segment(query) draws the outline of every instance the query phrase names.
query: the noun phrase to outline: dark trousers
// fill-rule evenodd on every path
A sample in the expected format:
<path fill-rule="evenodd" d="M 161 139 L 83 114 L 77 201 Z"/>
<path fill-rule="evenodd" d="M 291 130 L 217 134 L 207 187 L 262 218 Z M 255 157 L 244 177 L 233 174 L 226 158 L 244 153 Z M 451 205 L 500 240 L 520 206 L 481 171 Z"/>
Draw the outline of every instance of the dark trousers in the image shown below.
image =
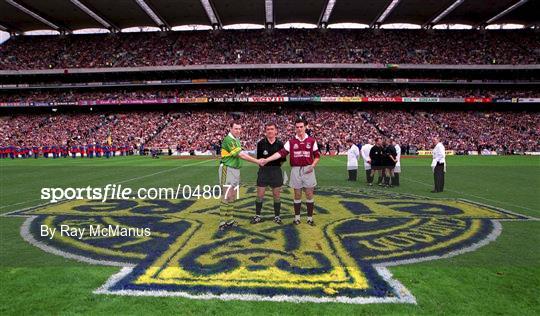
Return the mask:
<path fill-rule="evenodd" d="M 366 175 L 366 179 L 367 183 L 372 183 L 373 180 L 371 176 L 371 171 L 372 171 L 370 168 L 369 170 L 365 170 Z"/>
<path fill-rule="evenodd" d="M 355 170 L 348 170 L 348 174 L 349 176 L 348 180 L 351 181 L 357 181 L 357 169 L 353 169 Z"/>
<path fill-rule="evenodd" d="M 392 185 L 397 186 L 401 185 L 399 183 L 399 173 L 394 173 L 394 176 L 392 180 Z"/>
<path fill-rule="evenodd" d="M 437 163 L 437 164 L 434 169 L 434 191 L 437 192 L 442 192 L 444 188 L 444 178 L 445 174 L 444 169 L 444 164 L 442 163 Z"/>

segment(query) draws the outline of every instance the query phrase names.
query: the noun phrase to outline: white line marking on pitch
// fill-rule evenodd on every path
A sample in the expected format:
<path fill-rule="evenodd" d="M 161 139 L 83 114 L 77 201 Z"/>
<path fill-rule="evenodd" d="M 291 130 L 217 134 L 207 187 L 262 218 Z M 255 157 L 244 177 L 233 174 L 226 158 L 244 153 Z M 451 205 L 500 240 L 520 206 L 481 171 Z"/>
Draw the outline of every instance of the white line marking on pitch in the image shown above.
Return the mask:
<path fill-rule="evenodd" d="M 537 210 L 528 207 L 517 205 L 512 203 L 504 202 L 492 199 L 487 198 L 480 196 L 459 191 L 446 189 L 446 191 L 459 194 L 468 196 L 484 200 L 489 202 L 493 202 L 498 203 L 505 205 L 519 208 L 527 210 L 536 212 Z M 432 184 L 427 183 L 422 181 L 415 180 L 410 178 L 401 176 L 401 178 L 411 182 L 415 182 L 416 183 L 421 184 L 427 187 L 432 187 Z M 329 157 L 330 159 L 336 161 L 341 162 L 343 162 L 333 157 Z"/>
<path fill-rule="evenodd" d="M 389 303 L 402 303 L 417 304 L 415 297 L 410 293 L 406 287 L 393 277 L 392 273 L 385 267 L 380 266 L 375 267 L 377 272 L 394 290 L 395 296 L 373 297 L 347 297 L 343 296 L 331 297 L 320 297 L 289 295 L 281 295 L 267 296 L 255 294 L 213 294 L 209 293 L 193 294 L 182 291 L 152 290 L 148 291 L 140 290 L 111 290 L 112 287 L 133 271 L 133 267 L 127 267 L 123 268 L 117 273 L 111 276 L 104 285 L 97 289 L 92 293 L 97 294 L 131 296 L 181 297 L 192 299 L 208 300 L 215 299 L 226 301 L 232 300 L 249 301 L 263 301 L 284 302 L 301 303 L 305 302 L 320 303 L 335 302 L 339 303 L 356 304 Z"/>
<path fill-rule="evenodd" d="M 451 192 L 463 195 L 465 195 L 484 200 L 486 201 L 498 203 L 514 207 L 525 209 L 531 211 L 536 211 L 536 210 L 523 206 L 517 205 L 512 203 L 504 202 L 492 199 L 487 198 L 480 196 L 459 191 L 453 190 L 445 189 L 445 191 Z M 401 177 L 401 178 L 411 182 L 421 184 L 428 187 L 432 187 L 432 184 L 427 183 L 422 181 L 412 179 L 405 177 Z"/>
<path fill-rule="evenodd" d="M 113 182 L 117 184 L 121 184 L 141 179 L 168 172 L 186 167 L 202 164 L 214 160 L 210 159 L 209 160 L 205 160 L 180 166 L 175 167 L 157 172 L 138 177 L 133 178 L 124 180 L 117 182 Z M 41 201 L 41 199 L 35 199 L 26 201 L 3 206 L 0 206 L 0 209 L 2 209 L 18 205 L 30 203 L 32 202 Z"/>
<path fill-rule="evenodd" d="M 146 175 L 121 181 L 117 182 L 116 183 L 116 184 L 120 184 L 129 182 L 145 178 L 164 173 L 179 169 L 186 167 L 197 165 L 205 163 L 209 161 L 214 161 L 212 160 L 205 160 L 197 162 L 179 166 L 164 170 L 153 173 Z"/>
<path fill-rule="evenodd" d="M 39 201 L 42 199 L 36 199 L 32 200 L 16 203 L 4 206 L 1 206 L 0 209 L 1 209 L 13 206 L 24 204 L 37 201 Z"/>

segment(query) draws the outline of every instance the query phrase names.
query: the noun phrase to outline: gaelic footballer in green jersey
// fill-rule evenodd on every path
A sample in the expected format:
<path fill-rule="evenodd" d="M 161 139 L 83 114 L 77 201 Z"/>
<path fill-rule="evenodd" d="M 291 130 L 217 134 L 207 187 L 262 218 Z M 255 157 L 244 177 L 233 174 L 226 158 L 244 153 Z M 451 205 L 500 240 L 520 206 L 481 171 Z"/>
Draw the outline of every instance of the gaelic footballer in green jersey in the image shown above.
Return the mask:
<path fill-rule="evenodd" d="M 219 180 L 222 187 L 222 198 L 220 206 L 220 219 L 219 229 L 223 230 L 236 224 L 233 215 L 233 203 L 238 193 L 237 191 L 240 183 L 240 169 L 242 165 L 242 159 L 259 165 L 259 161 L 242 150 L 239 138 L 241 134 L 242 130 L 241 124 L 233 122 L 231 125 L 230 131 L 227 136 L 223 139 L 221 147 L 221 159 L 219 169 Z"/>

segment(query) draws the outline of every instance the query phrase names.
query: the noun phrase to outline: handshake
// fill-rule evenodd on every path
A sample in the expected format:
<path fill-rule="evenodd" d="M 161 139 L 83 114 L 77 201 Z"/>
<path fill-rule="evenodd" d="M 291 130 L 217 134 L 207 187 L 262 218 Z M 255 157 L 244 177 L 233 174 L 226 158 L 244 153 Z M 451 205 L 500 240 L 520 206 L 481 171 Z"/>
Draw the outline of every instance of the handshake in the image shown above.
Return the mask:
<path fill-rule="evenodd" d="M 257 159 L 256 162 L 260 167 L 262 167 L 266 165 L 269 161 L 269 160 L 265 158 L 260 158 L 262 159 Z"/>

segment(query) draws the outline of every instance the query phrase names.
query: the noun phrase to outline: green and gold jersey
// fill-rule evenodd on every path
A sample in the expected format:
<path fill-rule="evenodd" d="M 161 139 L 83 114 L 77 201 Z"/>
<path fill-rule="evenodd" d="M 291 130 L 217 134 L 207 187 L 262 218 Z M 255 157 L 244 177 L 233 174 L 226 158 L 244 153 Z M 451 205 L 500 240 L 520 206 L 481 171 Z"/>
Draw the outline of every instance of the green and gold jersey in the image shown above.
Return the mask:
<path fill-rule="evenodd" d="M 223 140 L 221 146 L 221 163 L 229 167 L 238 169 L 242 166 L 242 162 L 238 155 L 242 150 L 240 140 L 235 138 L 230 132 Z"/>

